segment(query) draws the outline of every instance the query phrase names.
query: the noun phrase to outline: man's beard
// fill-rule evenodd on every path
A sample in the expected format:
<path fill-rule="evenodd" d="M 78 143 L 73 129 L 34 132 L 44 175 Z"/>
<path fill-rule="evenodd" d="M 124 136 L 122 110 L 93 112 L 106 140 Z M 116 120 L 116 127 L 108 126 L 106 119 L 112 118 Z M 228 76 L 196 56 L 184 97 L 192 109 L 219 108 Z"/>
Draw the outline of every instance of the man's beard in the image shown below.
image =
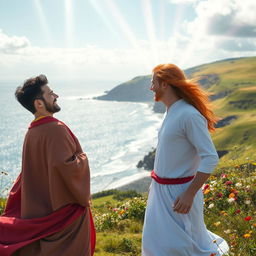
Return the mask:
<path fill-rule="evenodd" d="M 154 99 L 157 103 L 158 102 L 161 100 L 163 94 L 160 90 L 156 92 L 155 93 Z"/>
<path fill-rule="evenodd" d="M 54 105 L 50 105 L 44 100 L 43 99 L 45 106 L 45 108 L 48 112 L 53 113 L 59 112 L 61 109 L 56 103 L 54 106 L 55 101 L 56 102 L 55 100 L 53 104 Z"/>

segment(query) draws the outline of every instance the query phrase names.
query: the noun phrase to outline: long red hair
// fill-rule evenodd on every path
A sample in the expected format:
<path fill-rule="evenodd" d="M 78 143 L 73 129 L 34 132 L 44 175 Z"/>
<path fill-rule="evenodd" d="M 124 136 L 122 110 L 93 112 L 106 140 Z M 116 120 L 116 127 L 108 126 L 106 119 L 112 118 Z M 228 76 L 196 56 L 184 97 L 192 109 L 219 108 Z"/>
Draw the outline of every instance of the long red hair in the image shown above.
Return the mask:
<path fill-rule="evenodd" d="M 156 76 L 161 82 L 165 82 L 172 87 L 177 96 L 184 99 L 187 102 L 192 105 L 207 119 L 209 132 L 215 130 L 214 124 L 217 124 L 218 119 L 210 108 L 210 104 L 209 100 L 208 95 L 198 84 L 193 82 L 186 79 L 185 75 L 182 70 L 173 64 L 161 64 L 154 67 L 153 71 Z"/>

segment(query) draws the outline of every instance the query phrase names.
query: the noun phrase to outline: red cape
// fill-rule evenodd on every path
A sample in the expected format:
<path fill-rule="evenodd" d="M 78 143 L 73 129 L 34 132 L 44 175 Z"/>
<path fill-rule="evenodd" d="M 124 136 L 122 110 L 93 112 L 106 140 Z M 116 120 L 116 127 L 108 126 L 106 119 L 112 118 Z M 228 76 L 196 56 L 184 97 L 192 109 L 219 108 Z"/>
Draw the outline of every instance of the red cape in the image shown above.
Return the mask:
<path fill-rule="evenodd" d="M 14 184 L 10 192 L 7 202 L 6 208 L 2 216 L 0 216 L 0 256 L 10 256 L 17 250 L 35 241 L 62 230 L 69 225 L 85 212 L 86 208 L 83 207 L 77 204 L 70 204 L 56 211 L 51 214 L 41 218 L 25 219 L 20 219 L 21 213 L 21 174 L 20 174 Z M 96 240 L 96 233 L 91 212 L 89 209 L 90 219 L 90 227 L 91 255 L 94 255 Z M 49 116 L 42 119 L 30 123 L 29 129 L 44 124 L 51 122 L 62 122 L 55 118 Z M 74 135 L 69 128 L 65 125 L 71 136 L 75 139 Z"/>

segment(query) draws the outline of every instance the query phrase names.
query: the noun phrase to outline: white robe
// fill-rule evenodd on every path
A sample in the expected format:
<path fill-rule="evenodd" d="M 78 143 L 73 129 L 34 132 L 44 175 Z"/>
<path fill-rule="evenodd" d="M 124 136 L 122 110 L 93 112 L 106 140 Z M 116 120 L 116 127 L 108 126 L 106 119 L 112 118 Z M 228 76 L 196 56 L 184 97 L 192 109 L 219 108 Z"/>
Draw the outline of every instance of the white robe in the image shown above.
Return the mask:
<path fill-rule="evenodd" d="M 177 197 L 185 191 L 192 181 L 184 184 L 166 185 L 162 185 L 153 180 L 150 189 L 145 216 L 142 239 L 142 256 L 210 256 L 213 252 L 218 256 L 228 252 L 229 247 L 225 240 L 208 230 L 205 226 L 203 212 L 203 193 L 201 189 L 195 195 L 193 204 L 188 214 L 181 214 L 173 211 L 172 206 Z M 208 131 L 206 119 L 200 113 L 196 108 L 181 99 L 174 103 L 168 110 L 159 133 L 154 168 L 155 172 L 159 177 L 166 178 L 172 178 L 185 177 L 195 175 L 197 171 L 211 174 L 218 162 L 218 156 Z"/>

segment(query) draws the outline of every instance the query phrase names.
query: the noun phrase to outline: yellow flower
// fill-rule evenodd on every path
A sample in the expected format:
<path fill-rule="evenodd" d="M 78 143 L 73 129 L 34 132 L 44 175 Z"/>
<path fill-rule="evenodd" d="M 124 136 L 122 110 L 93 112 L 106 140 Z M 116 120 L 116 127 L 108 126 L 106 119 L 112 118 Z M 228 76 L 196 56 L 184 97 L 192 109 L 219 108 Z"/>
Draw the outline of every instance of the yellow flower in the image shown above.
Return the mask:
<path fill-rule="evenodd" d="M 225 211 L 221 211 L 220 214 L 226 216 L 228 215 Z"/>
<path fill-rule="evenodd" d="M 252 237 L 251 236 L 251 234 L 247 233 L 248 234 L 244 234 L 243 237 L 246 238 Z"/>
<path fill-rule="evenodd" d="M 219 221 L 217 222 L 214 223 L 214 224 L 216 227 L 220 225 L 222 223 Z"/>
<path fill-rule="evenodd" d="M 210 191 L 210 189 L 206 189 L 204 192 L 204 194 L 208 194 Z"/>

